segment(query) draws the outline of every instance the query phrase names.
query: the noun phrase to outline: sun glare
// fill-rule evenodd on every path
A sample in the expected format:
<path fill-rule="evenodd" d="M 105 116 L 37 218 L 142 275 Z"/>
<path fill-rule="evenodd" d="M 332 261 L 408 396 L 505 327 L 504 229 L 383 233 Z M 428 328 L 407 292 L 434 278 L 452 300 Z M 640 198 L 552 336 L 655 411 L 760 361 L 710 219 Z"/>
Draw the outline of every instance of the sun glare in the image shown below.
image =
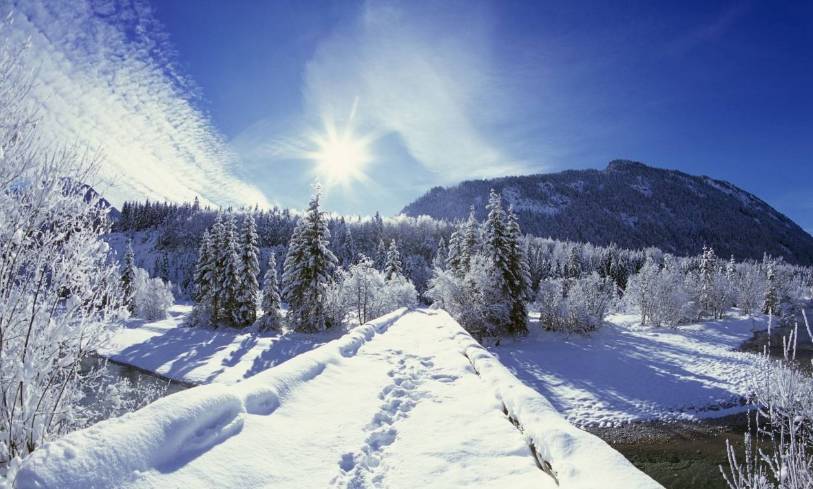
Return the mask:
<path fill-rule="evenodd" d="M 356 136 L 349 126 L 341 130 L 330 124 L 326 124 L 324 134 L 312 138 L 317 149 L 307 155 L 316 163 L 315 173 L 328 185 L 348 185 L 356 181 L 362 181 L 367 178 L 364 171 L 371 158 L 369 146 L 370 142 L 368 138 Z"/>

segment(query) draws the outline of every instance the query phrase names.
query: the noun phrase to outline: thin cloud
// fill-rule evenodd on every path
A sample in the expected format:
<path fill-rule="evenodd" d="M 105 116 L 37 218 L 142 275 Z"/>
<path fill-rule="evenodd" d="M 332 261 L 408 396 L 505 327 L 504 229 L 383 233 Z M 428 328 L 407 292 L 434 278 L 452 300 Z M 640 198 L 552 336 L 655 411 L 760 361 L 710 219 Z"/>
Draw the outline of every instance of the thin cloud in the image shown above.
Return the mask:
<path fill-rule="evenodd" d="M 195 104 L 196 87 L 175 68 L 173 54 L 147 3 L 139 2 L 53 2 L 45 0 L 25 0 L 12 5 L 13 20 L 8 41 L 15 43 L 31 42 L 23 59 L 38 74 L 31 95 L 42 116 L 40 127 L 46 141 L 54 145 L 80 145 L 100 151 L 102 155 L 101 182 L 93 182 L 107 198 L 117 204 L 126 199 L 141 198 L 190 200 L 196 196 L 217 205 L 268 204 L 262 192 L 238 179 L 234 174 L 236 159 L 208 118 Z"/>
<path fill-rule="evenodd" d="M 358 22 L 351 30 L 336 33 L 323 42 L 306 68 L 305 89 L 307 108 L 311 113 L 326 114 L 346 113 L 351 103 L 358 101 L 356 116 L 362 125 L 399 134 L 412 157 L 444 181 L 500 175 L 522 171 L 526 165 L 513 159 L 484 128 L 488 126 L 500 92 L 494 64 L 488 55 L 489 32 L 483 16 L 475 7 L 467 10 L 433 8 L 432 12 L 409 10 L 403 6 L 385 2 L 371 2 L 366 5 Z M 459 29 L 463 23 L 468 29 Z"/>

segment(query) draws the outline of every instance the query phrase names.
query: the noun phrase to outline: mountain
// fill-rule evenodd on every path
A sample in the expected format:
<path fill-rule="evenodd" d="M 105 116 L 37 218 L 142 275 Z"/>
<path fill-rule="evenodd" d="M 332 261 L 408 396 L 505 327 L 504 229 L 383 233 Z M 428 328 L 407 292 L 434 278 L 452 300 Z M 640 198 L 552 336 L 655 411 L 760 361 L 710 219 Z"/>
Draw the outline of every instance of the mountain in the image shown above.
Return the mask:
<path fill-rule="evenodd" d="M 704 176 L 693 176 L 679 171 L 654 168 L 639 162 L 615 159 L 603 170 L 571 170 L 555 173 L 466 181 L 451 187 L 435 187 L 402 210 L 403 214 L 413 216 L 424 215 L 446 219 L 462 219 L 468 215 L 472 205 L 479 220 L 485 219 L 488 193 L 493 187 L 515 209 L 524 232 L 535 235 L 605 245 L 612 243 L 629 248 L 655 246 L 677 255 L 697 254 L 705 244 L 713 247 L 719 256 L 727 257 L 733 254 L 737 259 L 761 258 L 764 252 L 783 257 L 790 263 L 813 265 L 813 237 L 788 218 L 757 197 L 727 182 Z"/>

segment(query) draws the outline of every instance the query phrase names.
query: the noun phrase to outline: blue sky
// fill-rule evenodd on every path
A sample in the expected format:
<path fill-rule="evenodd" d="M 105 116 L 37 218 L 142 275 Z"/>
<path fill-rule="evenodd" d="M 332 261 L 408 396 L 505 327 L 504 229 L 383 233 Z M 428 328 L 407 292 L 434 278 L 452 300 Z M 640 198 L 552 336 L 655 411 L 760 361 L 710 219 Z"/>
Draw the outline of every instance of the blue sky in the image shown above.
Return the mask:
<path fill-rule="evenodd" d="M 809 230 L 813 229 L 813 93 L 813 5 L 809 2 L 452 2 L 309 1 L 241 2 L 177 0 L 135 4 L 135 17 L 150 17 L 150 34 L 135 30 L 121 43 L 140 41 L 156 76 L 169 72 L 183 82 L 171 82 L 164 98 L 179 97 L 201 122 L 193 142 L 210 163 L 205 178 L 193 177 L 188 169 L 174 183 L 189 188 L 179 195 L 155 181 L 139 190 L 174 199 L 198 192 L 209 200 L 270 203 L 303 207 L 313 179 L 329 180 L 309 156 L 328 125 L 367 139 L 364 174 L 344 184 L 326 184 L 326 206 L 341 213 L 393 213 L 433 185 L 450 185 L 462 179 L 578 168 L 603 168 L 609 160 L 621 157 L 727 180 L 766 200 Z M 122 7 L 99 15 L 98 8 L 89 15 L 118 28 L 134 22 Z M 32 26 L 51 35 L 45 21 L 33 19 Z M 217 194 L 208 184 L 215 179 L 226 181 Z M 175 151 L 184 144 L 166 143 Z"/>

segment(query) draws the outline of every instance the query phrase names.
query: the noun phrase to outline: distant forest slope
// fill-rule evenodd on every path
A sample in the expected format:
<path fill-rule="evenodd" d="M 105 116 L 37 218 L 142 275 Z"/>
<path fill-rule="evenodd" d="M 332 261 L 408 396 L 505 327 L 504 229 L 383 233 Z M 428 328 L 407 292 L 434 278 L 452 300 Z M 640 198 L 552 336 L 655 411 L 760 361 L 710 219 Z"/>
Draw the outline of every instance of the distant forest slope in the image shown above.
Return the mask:
<path fill-rule="evenodd" d="M 795 223 L 760 199 L 730 183 L 703 176 L 693 176 L 678 171 L 655 168 L 629 160 L 614 160 L 603 170 L 570 170 L 557 173 L 509 177 L 487 180 L 466 181 L 450 188 L 436 187 L 403 209 L 402 213 L 411 216 L 427 215 L 439 219 L 463 219 L 468 215 L 470 206 L 474 206 L 476 216 L 481 220 L 485 217 L 488 193 L 491 188 L 497 190 L 518 214 L 523 231 L 540 237 L 589 242 L 599 245 L 614 243 L 626 248 L 654 246 L 677 255 L 697 254 L 705 244 L 713 247 L 719 256 L 733 255 L 738 259 L 761 258 L 764 252 L 785 258 L 788 262 L 813 266 L 813 238 Z"/>

